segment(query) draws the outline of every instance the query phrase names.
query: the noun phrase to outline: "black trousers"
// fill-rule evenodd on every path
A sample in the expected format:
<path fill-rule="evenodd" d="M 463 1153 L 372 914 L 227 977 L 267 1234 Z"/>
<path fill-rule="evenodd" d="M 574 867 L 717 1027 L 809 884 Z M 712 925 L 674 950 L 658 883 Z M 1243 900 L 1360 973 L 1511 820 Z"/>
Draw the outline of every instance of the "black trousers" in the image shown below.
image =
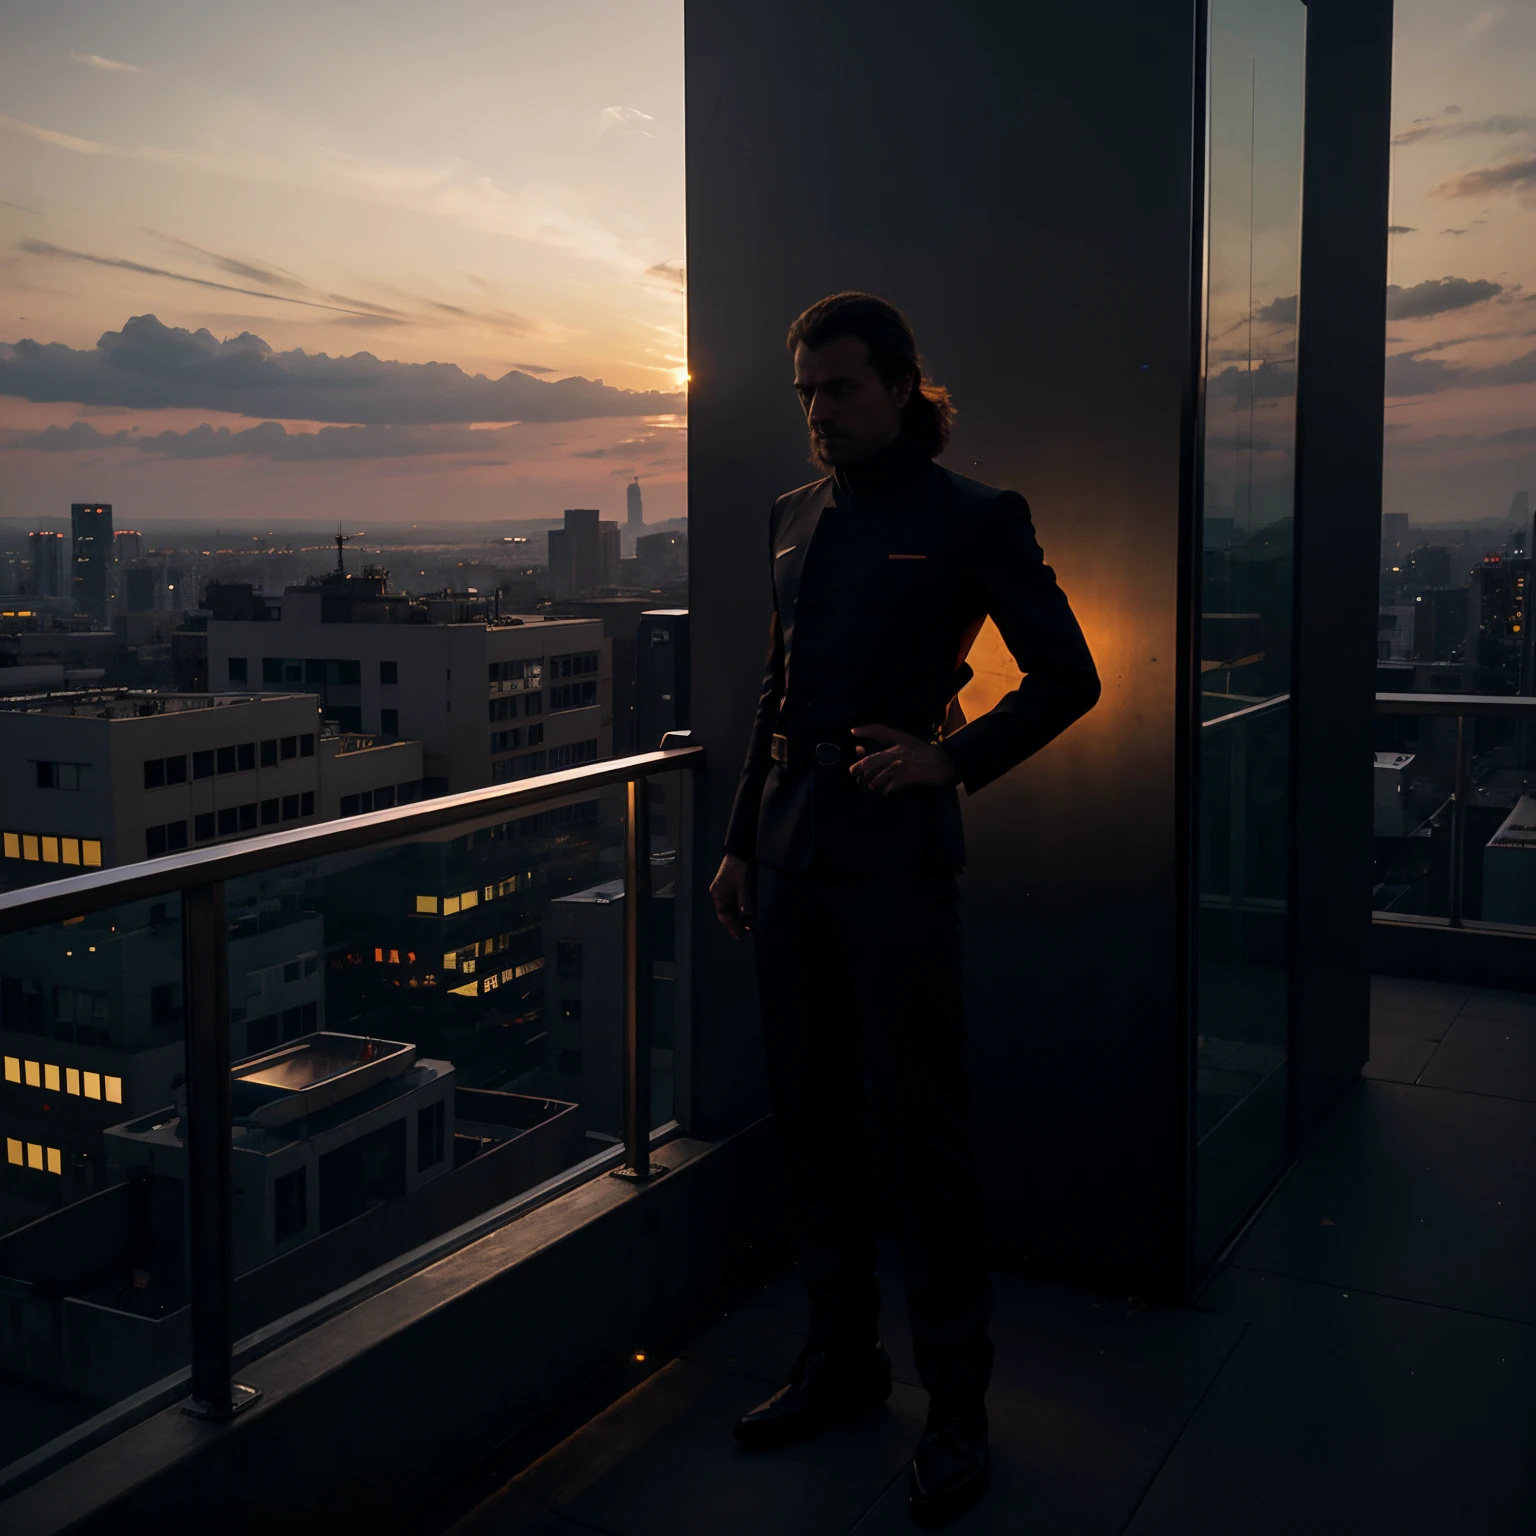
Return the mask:
<path fill-rule="evenodd" d="M 967 1132 L 968 1088 L 964 1075 L 958 884 L 953 875 L 875 875 L 795 874 L 759 867 L 755 940 L 772 1100 L 802 1231 L 802 1265 L 812 1306 L 811 1339 L 823 1347 L 864 1346 L 876 1337 L 879 1299 L 876 1275 L 876 1200 L 892 1213 L 901 1242 L 914 1347 L 920 1379 L 933 1396 L 963 1396 L 985 1391 L 991 1370 L 990 1302 L 979 1179 Z"/>

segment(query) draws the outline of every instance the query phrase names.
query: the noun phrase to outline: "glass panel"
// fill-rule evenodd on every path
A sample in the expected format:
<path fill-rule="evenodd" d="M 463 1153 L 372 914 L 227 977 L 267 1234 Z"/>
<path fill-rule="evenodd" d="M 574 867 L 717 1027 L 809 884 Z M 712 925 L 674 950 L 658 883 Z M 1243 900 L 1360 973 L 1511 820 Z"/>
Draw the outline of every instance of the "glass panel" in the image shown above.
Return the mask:
<path fill-rule="evenodd" d="M 1464 717 L 1462 731 L 1466 793 L 1458 861 L 1455 810 L 1458 726 L 1455 716 L 1378 714 L 1376 730 L 1373 903 L 1375 910 L 1396 915 L 1483 921 L 1506 926 L 1536 926 L 1536 765 L 1536 708 L 1510 702 L 1508 716 Z"/>
<path fill-rule="evenodd" d="M 0 1177 L 0 1463 L 21 1457 L 122 1399 L 188 1366 L 182 1183 L 146 1145 L 156 1126 L 175 1125 L 184 1074 L 180 901 L 170 897 L 0 937 L 0 1132 L 5 1152 Z"/>
<path fill-rule="evenodd" d="M 1210 11 L 1206 395 L 1203 476 L 1198 857 L 1200 886 L 1196 986 L 1196 1258 L 1206 1260 L 1256 1196 L 1288 1145 L 1288 1092 L 1285 1065 L 1289 923 L 1286 900 L 1290 829 L 1287 780 L 1294 522 L 1295 358 L 1298 303 L 1305 10 L 1299 0 L 1212 0 Z"/>
<path fill-rule="evenodd" d="M 234 1112 L 234 1209 L 237 1333 L 243 1335 L 477 1218 L 622 1139 L 624 786 L 588 792 L 511 818 L 486 819 L 361 852 L 307 861 L 227 885 Z"/>

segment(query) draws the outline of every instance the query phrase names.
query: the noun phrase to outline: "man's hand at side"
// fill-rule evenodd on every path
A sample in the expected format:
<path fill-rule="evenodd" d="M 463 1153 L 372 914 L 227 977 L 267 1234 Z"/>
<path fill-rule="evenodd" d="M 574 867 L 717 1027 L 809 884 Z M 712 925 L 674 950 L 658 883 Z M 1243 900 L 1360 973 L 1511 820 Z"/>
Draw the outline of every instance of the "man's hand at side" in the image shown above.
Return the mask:
<path fill-rule="evenodd" d="M 958 776 L 956 767 L 943 747 L 906 732 L 882 725 L 874 724 L 854 727 L 852 736 L 871 745 L 856 746 L 857 759 L 849 769 L 856 782 L 881 794 L 889 794 L 910 788 L 943 786 L 954 782 Z"/>
<path fill-rule="evenodd" d="M 738 856 L 727 854 L 723 859 L 709 889 L 716 916 L 721 924 L 733 938 L 739 939 L 750 933 L 755 919 L 755 869 L 748 861 Z"/>

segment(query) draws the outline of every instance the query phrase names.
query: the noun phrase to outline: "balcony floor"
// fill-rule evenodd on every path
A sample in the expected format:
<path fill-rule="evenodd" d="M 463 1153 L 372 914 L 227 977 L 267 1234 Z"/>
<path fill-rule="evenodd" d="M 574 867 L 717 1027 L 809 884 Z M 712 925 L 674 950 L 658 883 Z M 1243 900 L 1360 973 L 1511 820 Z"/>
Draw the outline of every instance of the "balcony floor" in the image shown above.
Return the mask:
<path fill-rule="evenodd" d="M 997 1372 L 990 1396 L 995 1472 L 987 1500 L 948 1529 L 956 1531 L 1199 1536 L 1203 1533 L 1527 1533 L 1535 1527 L 1536 1351 L 1536 997 L 1379 978 L 1367 1081 L 1346 1099 L 1192 1310 L 1167 1310 L 997 1275 Z M 887 1276 L 886 1335 L 898 1381 L 887 1409 L 792 1450 L 748 1456 L 735 1451 L 730 1425 L 782 1378 L 800 1346 L 805 1307 L 793 1273 L 778 1279 L 500 1487 L 451 1527 L 455 1536 L 721 1536 L 841 1536 L 906 1532 L 905 1467 L 924 1415 L 894 1272 Z"/>

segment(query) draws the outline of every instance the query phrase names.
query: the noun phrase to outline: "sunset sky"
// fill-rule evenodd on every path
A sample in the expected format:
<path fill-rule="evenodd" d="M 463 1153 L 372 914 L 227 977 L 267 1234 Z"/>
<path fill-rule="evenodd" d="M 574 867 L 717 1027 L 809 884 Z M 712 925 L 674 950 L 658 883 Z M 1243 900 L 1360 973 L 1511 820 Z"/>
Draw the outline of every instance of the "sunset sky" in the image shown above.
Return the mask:
<path fill-rule="evenodd" d="M 76 499 L 111 499 L 122 523 L 170 518 L 402 520 L 551 517 L 570 504 L 622 513 L 624 481 L 640 474 L 650 520 L 684 512 L 682 0 L 562 0 L 561 4 L 444 0 L 429 10 L 357 0 L 234 6 L 226 0 L 29 4 L 8 8 L 0 81 L 0 517 L 59 516 Z M 1399 0 L 1391 283 L 1388 508 L 1430 521 L 1501 515 L 1515 491 L 1536 484 L 1536 5 Z"/>

